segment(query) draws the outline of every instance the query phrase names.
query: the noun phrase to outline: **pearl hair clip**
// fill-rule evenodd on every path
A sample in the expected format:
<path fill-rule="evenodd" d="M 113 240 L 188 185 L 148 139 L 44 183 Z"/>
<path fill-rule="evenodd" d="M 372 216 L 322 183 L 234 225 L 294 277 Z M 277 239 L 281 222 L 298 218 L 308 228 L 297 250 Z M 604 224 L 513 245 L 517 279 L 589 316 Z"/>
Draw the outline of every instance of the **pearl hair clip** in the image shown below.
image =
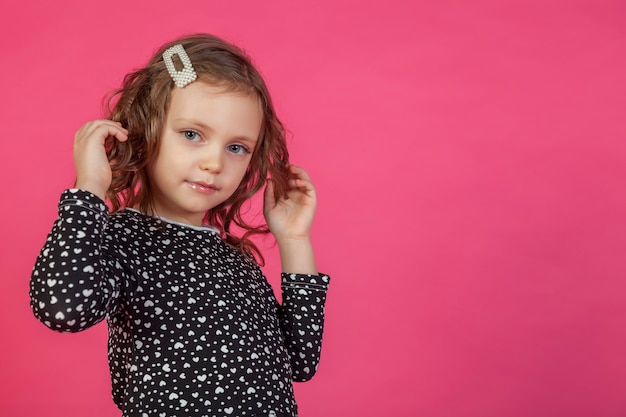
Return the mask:
<path fill-rule="evenodd" d="M 177 44 L 164 52 L 162 56 L 166 67 L 172 78 L 176 86 L 180 88 L 184 87 L 196 79 L 197 75 L 192 65 L 189 57 L 181 44 Z M 181 70 L 177 70 L 172 59 L 173 55 L 177 55 L 184 66 Z"/>

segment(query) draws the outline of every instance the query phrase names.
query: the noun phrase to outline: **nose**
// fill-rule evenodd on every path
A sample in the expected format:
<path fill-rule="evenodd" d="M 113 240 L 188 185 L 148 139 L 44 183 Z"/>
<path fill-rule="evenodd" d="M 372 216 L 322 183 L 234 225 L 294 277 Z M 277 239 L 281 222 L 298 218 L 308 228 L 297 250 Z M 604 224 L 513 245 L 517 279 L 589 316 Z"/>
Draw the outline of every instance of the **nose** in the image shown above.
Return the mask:
<path fill-rule="evenodd" d="M 208 171 L 214 173 L 218 173 L 222 171 L 223 165 L 223 151 L 219 147 L 212 144 L 207 146 L 201 150 L 202 154 L 200 162 L 200 168 L 205 171 Z"/>

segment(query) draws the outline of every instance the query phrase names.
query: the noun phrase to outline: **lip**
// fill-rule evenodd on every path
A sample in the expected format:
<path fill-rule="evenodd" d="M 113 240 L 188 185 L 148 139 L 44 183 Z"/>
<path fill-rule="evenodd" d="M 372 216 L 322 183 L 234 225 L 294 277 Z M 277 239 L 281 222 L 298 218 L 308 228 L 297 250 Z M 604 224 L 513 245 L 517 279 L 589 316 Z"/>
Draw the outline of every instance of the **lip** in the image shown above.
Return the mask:
<path fill-rule="evenodd" d="M 219 190 L 219 188 L 213 184 L 208 183 L 201 181 L 187 181 L 187 183 L 191 189 L 200 193 L 205 194 L 210 194 L 218 190 Z"/>

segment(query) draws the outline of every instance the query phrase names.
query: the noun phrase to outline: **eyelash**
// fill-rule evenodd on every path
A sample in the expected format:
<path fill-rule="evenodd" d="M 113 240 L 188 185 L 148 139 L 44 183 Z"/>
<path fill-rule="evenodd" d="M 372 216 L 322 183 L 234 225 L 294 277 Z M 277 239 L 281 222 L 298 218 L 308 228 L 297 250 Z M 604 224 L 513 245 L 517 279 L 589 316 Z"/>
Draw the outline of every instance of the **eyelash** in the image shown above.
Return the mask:
<path fill-rule="evenodd" d="M 233 144 L 228 146 L 228 149 L 236 155 L 249 154 L 251 153 L 249 148 L 243 145 L 239 144 Z M 190 141 L 196 142 L 202 139 L 201 138 L 198 132 L 191 130 L 186 130 L 182 131 L 184 138 Z M 189 133 L 193 135 L 193 137 L 189 137 Z M 239 150 L 233 150 L 233 148 L 239 148 Z"/>

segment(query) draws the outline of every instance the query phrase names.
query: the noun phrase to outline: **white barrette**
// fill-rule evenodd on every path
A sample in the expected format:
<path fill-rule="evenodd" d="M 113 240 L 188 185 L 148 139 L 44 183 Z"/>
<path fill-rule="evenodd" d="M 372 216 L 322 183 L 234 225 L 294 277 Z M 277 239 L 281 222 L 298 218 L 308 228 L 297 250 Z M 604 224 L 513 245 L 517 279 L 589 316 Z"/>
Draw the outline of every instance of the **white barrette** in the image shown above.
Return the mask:
<path fill-rule="evenodd" d="M 196 79 L 197 75 L 192 65 L 191 61 L 186 52 L 181 44 L 177 44 L 164 52 L 162 56 L 167 69 L 173 79 L 176 86 L 180 88 L 184 87 Z M 173 55 L 178 55 L 184 67 L 180 71 L 176 70 L 174 63 L 172 59 Z"/>

